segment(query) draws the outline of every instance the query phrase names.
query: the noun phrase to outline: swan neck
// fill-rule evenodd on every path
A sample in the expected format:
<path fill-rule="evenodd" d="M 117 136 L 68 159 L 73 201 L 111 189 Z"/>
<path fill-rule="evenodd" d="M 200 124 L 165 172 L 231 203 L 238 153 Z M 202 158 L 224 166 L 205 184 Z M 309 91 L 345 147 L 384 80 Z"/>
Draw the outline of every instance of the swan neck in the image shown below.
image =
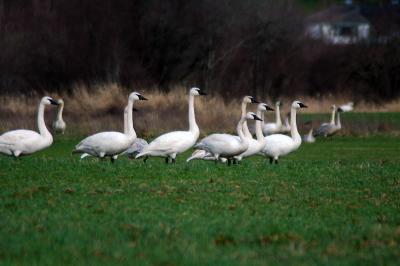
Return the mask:
<path fill-rule="evenodd" d="M 336 122 L 336 126 L 340 128 L 341 128 L 340 113 L 339 111 L 337 114 Z"/>
<path fill-rule="evenodd" d="M 199 130 L 198 126 L 195 119 L 194 101 L 194 97 L 193 95 L 189 95 L 189 109 L 188 113 L 189 117 L 189 131 L 194 132 L 198 132 Z"/>
<path fill-rule="evenodd" d="M 52 140 L 52 136 L 51 134 L 48 130 L 45 123 L 44 118 L 44 113 L 45 105 L 42 103 L 40 103 L 38 111 L 37 121 L 38 125 L 39 132 L 41 136 L 46 137 L 50 137 Z"/>
<path fill-rule="evenodd" d="M 126 108 L 124 110 L 124 128 L 123 130 L 124 134 L 128 134 L 128 108 L 127 110 L 128 106 L 126 106 Z"/>
<path fill-rule="evenodd" d="M 275 112 L 276 118 L 276 124 L 279 126 L 283 125 L 282 124 L 280 112 L 280 106 L 278 103 L 276 106 L 276 114 Z"/>
<path fill-rule="evenodd" d="M 256 120 L 255 124 L 256 134 L 257 141 L 263 141 L 264 139 L 264 138 L 261 127 L 261 123 L 262 121 Z M 257 110 L 257 115 L 259 118 L 260 116 L 263 121 L 264 118 L 264 112 L 263 112 L 259 110 Z"/>
<path fill-rule="evenodd" d="M 58 109 L 57 118 L 58 121 L 63 120 L 62 113 L 63 113 L 64 105 L 65 104 L 61 103 Z"/>
<path fill-rule="evenodd" d="M 292 139 L 296 142 L 300 142 L 301 144 L 301 137 L 299 133 L 297 128 L 296 113 L 296 109 L 292 107 L 291 110 L 290 116 L 291 132 Z"/>
<path fill-rule="evenodd" d="M 335 109 L 333 109 L 331 115 L 331 119 L 330 124 L 334 125 L 335 123 Z"/>
<path fill-rule="evenodd" d="M 136 133 L 133 127 L 133 113 L 132 115 L 133 109 L 133 105 L 134 101 L 129 99 L 128 104 L 127 123 L 126 121 L 127 129 L 127 133 L 123 132 L 130 137 L 136 138 Z"/>

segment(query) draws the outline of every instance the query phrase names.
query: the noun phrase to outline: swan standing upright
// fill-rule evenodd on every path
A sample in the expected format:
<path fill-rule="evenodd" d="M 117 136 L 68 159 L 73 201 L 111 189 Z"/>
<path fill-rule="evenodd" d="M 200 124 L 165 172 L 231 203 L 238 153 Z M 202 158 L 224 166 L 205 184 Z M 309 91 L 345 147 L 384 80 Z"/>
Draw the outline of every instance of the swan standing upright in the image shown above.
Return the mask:
<path fill-rule="evenodd" d="M 262 152 L 266 156 L 270 158 L 270 162 L 271 164 L 274 160 L 277 164 L 280 156 L 286 155 L 296 150 L 300 147 L 302 140 L 297 128 L 296 115 L 297 110 L 301 108 L 306 108 L 308 107 L 299 101 L 293 101 L 291 108 L 291 115 L 290 119 L 291 125 L 291 137 L 281 134 L 276 134 L 265 137 L 266 144 Z"/>
<path fill-rule="evenodd" d="M 22 129 L 10 131 L 6 132 L 0 136 L 0 153 L 16 157 L 23 155 L 28 155 L 46 148 L 50 146 L 53 142 L 53 138 L 51 134 L 48 130 L 45 124 L 44 117 L 44 110 L 46 105 L 58 105 L 58 102 L 49 97 L 46 96 L 41 99 L 39 106 L 37 117 L 37 121 L 39 133 L 31 130 L 26 130 Z"/>
<path fill-rule="evenodd" d="M 263 135 L 261 126 L 261 122 L 260 120 L 256 120 L 255 124 L 256 138 L 257 139 L 253 139 L 251 136 L 249 139 L 249 144 L 247 150 L 241 154 L 236 156 L 235 157 L 236 160 L 240 161 L 244 158 L 259 153 L 264 147 L 266 143 Z M 275 110 L 270 107 L 264 103 L 260 103 L 257 107 L 257 112 L 256 116 L 261 117 L 261 121 L 264 118 L 264 112 L 268 110 L 273 111 Z M 246 126 L 245 124 L 244 127 Z"/>
<path fill-rule="evenodd" d="M 335 117 L 336 109 L 337 109 L 335 104 L 334 103 L 331 107 L 332 112 L 331 115 L 331 119 L 330 123 L 323 123 L 316 131 L 314 135 L 315 136 L 322 136 L 327 137 L 332 135 L 335 131 Z"/>
<path fill-rule="evenodd" d="M 175 163 L 177 155 L 186 151 L 193 146 L 196 142 L 199 136 L 200 131 L 195 119 L 194 101 L 194 97 L 200 95 L 207 95 L 198 88 L 195 87 L 190 89 L 189 94 L 189 108 L 188 112 L 189 122 L 189 131 L 175 131 L 164 134 L 160 136 L 155 139 L 150 143 L 137 155 L 136 154 L 136 159 L 145 156 L 165 157 L 168 164 L 169 158 L 171 158 L 173 163 Z"/>
<path fill-rule="evenodd" d="M 263 121 L 255 114 L 250 112 L 245 115 L 242 115 L 237 125 L 237 131 L 239 138 L 236 136 L 228 134 L 213 134 L 204 138 L 198 143 L 194 146 L 198 149 L 208 151 L 217 161 L 220 157 L 228 159 L 228 165 L 230 162 L 230 160 L 234 158 L 234 156 L 238 155 L 246 151 L 249 145 L 249 138 L 244 135 L 243 129 L 243 125 L 246 120 L 258 120 Z"/>
<path fill-rule="evenodd" d="M 204 160 L 215 160 L 215 159 L 212 154 L 203 150 L 195 150 L 192 154 L 186 161 L 188 162 L 195 159 Z M 242 100 L 241 107 L 241 117 L 246 116 L 247 104 L 252 103 L 258 103 L 258 101 L 252 96 L 244 96 Z M 247 122 L 245 121 L 243 125 L 243 129 L 244 135 L 250 139 L 252 139 L 252 136 L 247 126 Z M 222 158 L 221 159 L 222 162 L 226 162 L 226 159 Z M 234 136 L 237 137 L 239 140 L 239 136 Z"/>
<path fill-rule="evenodd" d="M 64 101 L 61 99 L 58 100 L 59 107 L 58 107 L 56 120 L 53 122 L 52 126 L 55 132 L 64 134 L 66 127 L 66 123 L 64 122 L 62 114 L 63 114 L 64 105 Z"/>
<path fill-rule="evenodd" d="M 73 153 L 86 153 L 96 157 L 104 158 L 105 157 L 110 157 L 113 163 L 117 156 L 126 150 L 131 146 L 134 141 L 136 137 L 136 133 L 133 127 L 132 112 L 134 101 L 139 100 L 148 100 L 137 92 L 134 92 L 129 95 L 127 109 L 128 113 L 124 118 L 124 122 L 127 127 L 127 132 L 121 133 L 122 132 L 111 131 L 98 133 L 90 136 L 81 141 L 76 147 Z"/>
<path fill-rule="evenodd" d="M 262 130 L 264 135 L 269 135 L 279 133 L 283 132 L 282 131 L 282 124 L 280 110 L 280 106 L 282 105 L 280 101 L 277 101 L 275 105 L 276 109 L 275 110 L 275 123 L 264 123 L 262 126 Z"/>

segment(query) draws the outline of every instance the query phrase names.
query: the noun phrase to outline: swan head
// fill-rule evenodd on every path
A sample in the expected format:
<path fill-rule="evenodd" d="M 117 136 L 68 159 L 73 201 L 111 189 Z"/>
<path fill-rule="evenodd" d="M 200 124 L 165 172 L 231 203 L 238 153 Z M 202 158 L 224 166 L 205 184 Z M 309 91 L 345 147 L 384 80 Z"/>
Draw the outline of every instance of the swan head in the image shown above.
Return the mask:
<path fill-rule="evenodd" d="M 337 108 L 335 104 L 334 103 L 331 107 L 331 110 L 336 110 Z"/>
<path fill-rule="evenodd" d="M 196 87 L 192 87 L 194 88 L 191 88 L 189 94 L 193 96 L 206 95 L 208 95 L 205 92 Z"/>
<path fill-rule="evenodd" d="M 140 94 L 141 93 L 136 92 L 132 92 L 129 96 L 129 100 L 149 100 Z"/>
<path fill-rule="evenodd" d="M 260 103 L 252 96 L 244 96 L 243 100 L 241 101 L 244 103 Z"/>
<path fill-rule="evenodd" d="M 275 110 L 268 105 L 269 104 L 264 103 L 260 103 L 259 105 L 258 103 L 257 110 L 262 111 L 273 111 Z"/>
<path fill-rule="evenodd" d="M 276 103 L 276 107 L 281 107 L 283 105 L 281 101 L 278 100 Z"/>
<path fill-rule="evenodd" d="M 262 121 L 262 119 L 257 116 L 254 112 L 249 112 L 247 113 L 245 118 L 249 120 L 255 120 Z"/>
<path fill-rule="evenodd" d="M 41 103 L 45 104 L 46 105 L 59 105 L 59 102 L 50 97 L 46 96 L 42 98 Z"/>
<path fill-rule="evenodd" d="M 342 111 L 343 113 L 343 109 L 339 107 L 338 109 L 337 107 L 337 112 L 341 113 Z"/>
<path fill-rule="evenodd" d="M 60 99 L 57 101 L 60 106 L 64 106 L 64 101 L 61 99 Z"/>
<path fill-rule="evenodd" d="M 307 108 L 309 107 L 302 102 L 297 100 L 292 103 L 292 108 L 298 109 L 303 108 Z"/>

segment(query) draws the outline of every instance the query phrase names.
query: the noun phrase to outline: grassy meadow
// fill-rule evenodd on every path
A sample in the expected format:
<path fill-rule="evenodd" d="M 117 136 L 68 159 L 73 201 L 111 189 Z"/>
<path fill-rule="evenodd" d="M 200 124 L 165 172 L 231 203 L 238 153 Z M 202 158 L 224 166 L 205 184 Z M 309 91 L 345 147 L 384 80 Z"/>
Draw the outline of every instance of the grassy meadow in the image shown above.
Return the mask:
<path fill-rule="evenodd" d="M 53 265 L 57 264 L 128 265 L 250 265 L 283 264 L 397 265 L 400 257 L 400 146 L 398 137 L 387 135 L 377 135 L 368 137 L 337 137 L 332 140 L 321 140 L 314 144 L 303 144 L 297 152 L 282 159 L 279 165 L 270 165 L 265 158 L 257 157 L 246 160 L 239 165 L 228 166 L 211 162 L 196 161 L 185 163 L 188 154 L 181 155 L 175 165 L 165 165 L 162 159 L 149 159 L 147 163 L 121 158 L 114 164 L 92 158 L 83 161 L 69 153 L 80 138 L 57 136 L 52 147 L 35 155 L 18 159 L 0 156 L 0 265 Z"/>

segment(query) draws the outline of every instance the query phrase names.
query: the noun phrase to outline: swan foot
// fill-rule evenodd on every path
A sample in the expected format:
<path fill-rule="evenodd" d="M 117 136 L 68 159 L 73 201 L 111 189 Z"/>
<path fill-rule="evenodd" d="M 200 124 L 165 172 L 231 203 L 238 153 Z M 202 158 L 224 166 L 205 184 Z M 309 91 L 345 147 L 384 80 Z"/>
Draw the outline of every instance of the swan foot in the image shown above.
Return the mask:
<path fill-rule="evenodd" d="M 169 157 L 166 157 L 165 159 L 165 163 L 168 164 L 169 162 Z"/>
<path fill-rule="evenodd" d="M 148 159 L 148 156 L 145 156 L 143 159 L 143 161 L 145 164 Z"/>
<path fill-rule="evenodd" d="M 275 164 L 278 165 L 279 163 L 278 164 L 278 159 L 275 159 Z"/>
<path fill-rule="evenodd" d="M 227 165 L 230 166 L 231 166 L 232 162 L 232 161 L 229 157 L 227 160 Z"/>
<path fill-rule="evenodd" d="M 172 163 L 175 164 L 176 163 L 176 159 L 174 158 L 172 158 Z"/>
<path fill-rule="evenodd" d="M 271 157 L 269 159 L 270 164 L 273 164 L 274 159 Z"/>

